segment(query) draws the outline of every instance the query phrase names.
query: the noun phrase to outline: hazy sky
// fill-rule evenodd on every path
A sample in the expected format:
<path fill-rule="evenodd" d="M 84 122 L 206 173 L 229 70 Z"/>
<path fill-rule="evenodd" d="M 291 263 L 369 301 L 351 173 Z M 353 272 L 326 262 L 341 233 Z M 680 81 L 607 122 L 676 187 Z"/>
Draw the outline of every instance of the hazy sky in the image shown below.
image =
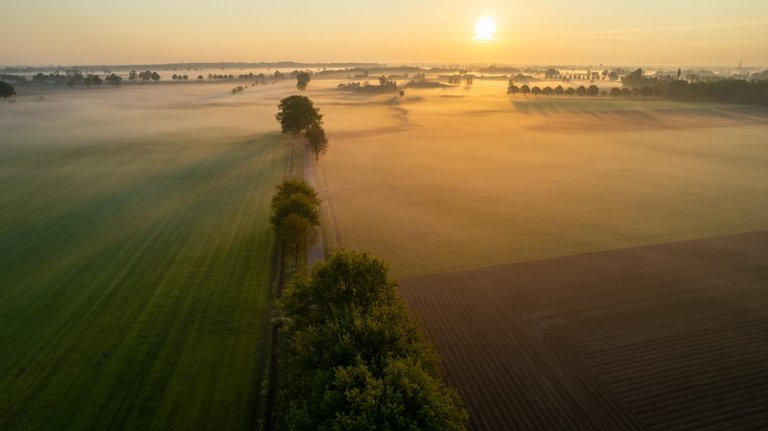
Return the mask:
<path fill-rule="evenodd" d="M 39 64 L 121 64 L 222 61 L 367 61 L 397 63 L 432 62 L 539 64 L 718 65 L 768 66 L 768 0 L 634 0 L 516 0 L 430 1 L 408 0 L 373 1 L 325 0 L 3 0 L 3 23 L 0 27 L 0 65 Z M 475 21 L 487 16 L 496 20 L 496 41 L 489 42 L 473 41 Z"/>

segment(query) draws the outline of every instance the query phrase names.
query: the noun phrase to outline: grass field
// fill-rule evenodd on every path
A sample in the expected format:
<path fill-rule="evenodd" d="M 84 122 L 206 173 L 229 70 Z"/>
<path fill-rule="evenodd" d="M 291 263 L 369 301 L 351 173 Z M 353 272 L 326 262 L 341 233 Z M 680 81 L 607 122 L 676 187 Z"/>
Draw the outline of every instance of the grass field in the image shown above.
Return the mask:
<path fill-rule="evenodd" d="M 0 362 L 0 430 L 51 429 L 202 429 L 253 429 L 257 422 L 265 353 L 263 336 L 271 305 L 272 232 L 268 224 L 269 198 L 286 169 L 286 149 L 273 121 L 278 91 L 230 97 L 225 86 L 186 87 L 160 89 L 132 88 L 48 93 L 42 102 L 19 97 L 16 103 L 2 106 L 0 161 Z"/>

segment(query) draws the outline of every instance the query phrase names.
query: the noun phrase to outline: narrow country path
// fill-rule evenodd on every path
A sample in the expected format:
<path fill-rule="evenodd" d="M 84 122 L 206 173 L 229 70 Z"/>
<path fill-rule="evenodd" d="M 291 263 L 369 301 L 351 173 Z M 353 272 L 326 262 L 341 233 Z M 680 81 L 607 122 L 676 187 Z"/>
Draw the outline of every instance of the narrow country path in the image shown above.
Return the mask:
<path fill-rule="evenodd" d="M 325 254 L 325 247 L 322 232 L 318 232 L 317 241 L 309 246 L 307 250 L 307 266 L 310 267 L 319 262 L 324 260 Z M 304 151 L 304 180 L 308 183 L 316 190 L 318 190 L 315 171 L 316 162 L 313 158 L 312 152 L 308 151 Z"/>

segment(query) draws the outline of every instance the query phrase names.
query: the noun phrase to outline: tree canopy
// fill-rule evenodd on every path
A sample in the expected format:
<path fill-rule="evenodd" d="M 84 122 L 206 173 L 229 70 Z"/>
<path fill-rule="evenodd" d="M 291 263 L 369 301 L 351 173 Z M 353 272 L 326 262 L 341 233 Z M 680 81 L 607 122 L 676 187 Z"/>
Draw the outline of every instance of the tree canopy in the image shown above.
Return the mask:
<path fill-rule="evenodd" d="M 284 410 L 281 415 L 287 429 L 400 429 L 463 430 L 468 417 L 457 392 L 442 383 L 435 353 L 423 340 L 420 327 L 410 319 L 406 306 L 398 296 L 396 282 L 388 276 L 388 269 L 385 263 L 362 252 L 338 250 L 326 261 L 315 265 L 310 274 L 298 278 L 288 289 L 281 302 L 286 324 L 283 330 L 287 337 L 281 400 Z"/>
<path fill-rule="evenodd" d="M 298 95 L 294 95 L 282 99 L 278 105 L 279 111 L 275 116 L 276 120 L 280 122 L 282 133 L 290 133 L 295 136 L 313 124 L 322 125 L 322 115 L 314 106 L 312 101 L 307 97 Z"/>
<path fill-rule="evenodd" d="M 300 256 L 307 246 L 317 239 L 316 227 L 320 225 L 320 213 L 319 209 L 320 201 L 314 189 L 302 179 L 289 179 L 284 181 L 276 187 L 276 192 L 271 201 L 272 212 L 270 222 L 276 234 L 280 248 L 281 264 L 286 253 L 290 252 L 294 259 L 294 264 L 298 265 Z"/>
<path fill-rule="evenodd" d="M 306 148 L 314 153 L 316 157 L 316 161 L 319 160 L 319 156 L 327 151 L 328 147 L 328 140 L 325 131 L 321 125 L 314 123 L 307 128 L 305 132 L 305 142 Z"/>
<path fill-rule="evenodd" d="M 6 81 L 0 81 L 0 96 L 4 99 L 15 96 L 16 94 L 15 88 L 10 84 L 5 82 Z"/>
<path fill-rule="evenodd" d="M 311 79 L 310 74 L 307 72 L 299 72 L 296 76 L 297 82 L 296 87 L 300 90 L 305 90 L 307 87 Z"/>

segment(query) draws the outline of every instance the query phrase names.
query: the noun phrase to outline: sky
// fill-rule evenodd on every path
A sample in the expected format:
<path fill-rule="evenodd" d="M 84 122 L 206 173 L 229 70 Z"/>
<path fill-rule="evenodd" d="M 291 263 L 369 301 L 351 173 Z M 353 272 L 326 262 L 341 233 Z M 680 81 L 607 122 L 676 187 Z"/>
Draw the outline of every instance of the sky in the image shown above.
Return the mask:
<path fill-rule="evenodd" d="M 430 63 L 481 63 L 506 64 L 692 66 L 696 65 L 735 66 L 740 62 L 749 67 L 768 66 L 768 0 L 646 0 L 633 2 L 621 0 L 445 0 L 441 1 L 391 0 L 386 2 L 337 0 L 4 0 L 4 21 L 0 29 L 0 65 L 45 65 L 140 64 L 231 61 L 378 62 L 393 64 Z M 486 16 L 497 23 L 493 40 L 476 40 L 475 23 Z"/>

